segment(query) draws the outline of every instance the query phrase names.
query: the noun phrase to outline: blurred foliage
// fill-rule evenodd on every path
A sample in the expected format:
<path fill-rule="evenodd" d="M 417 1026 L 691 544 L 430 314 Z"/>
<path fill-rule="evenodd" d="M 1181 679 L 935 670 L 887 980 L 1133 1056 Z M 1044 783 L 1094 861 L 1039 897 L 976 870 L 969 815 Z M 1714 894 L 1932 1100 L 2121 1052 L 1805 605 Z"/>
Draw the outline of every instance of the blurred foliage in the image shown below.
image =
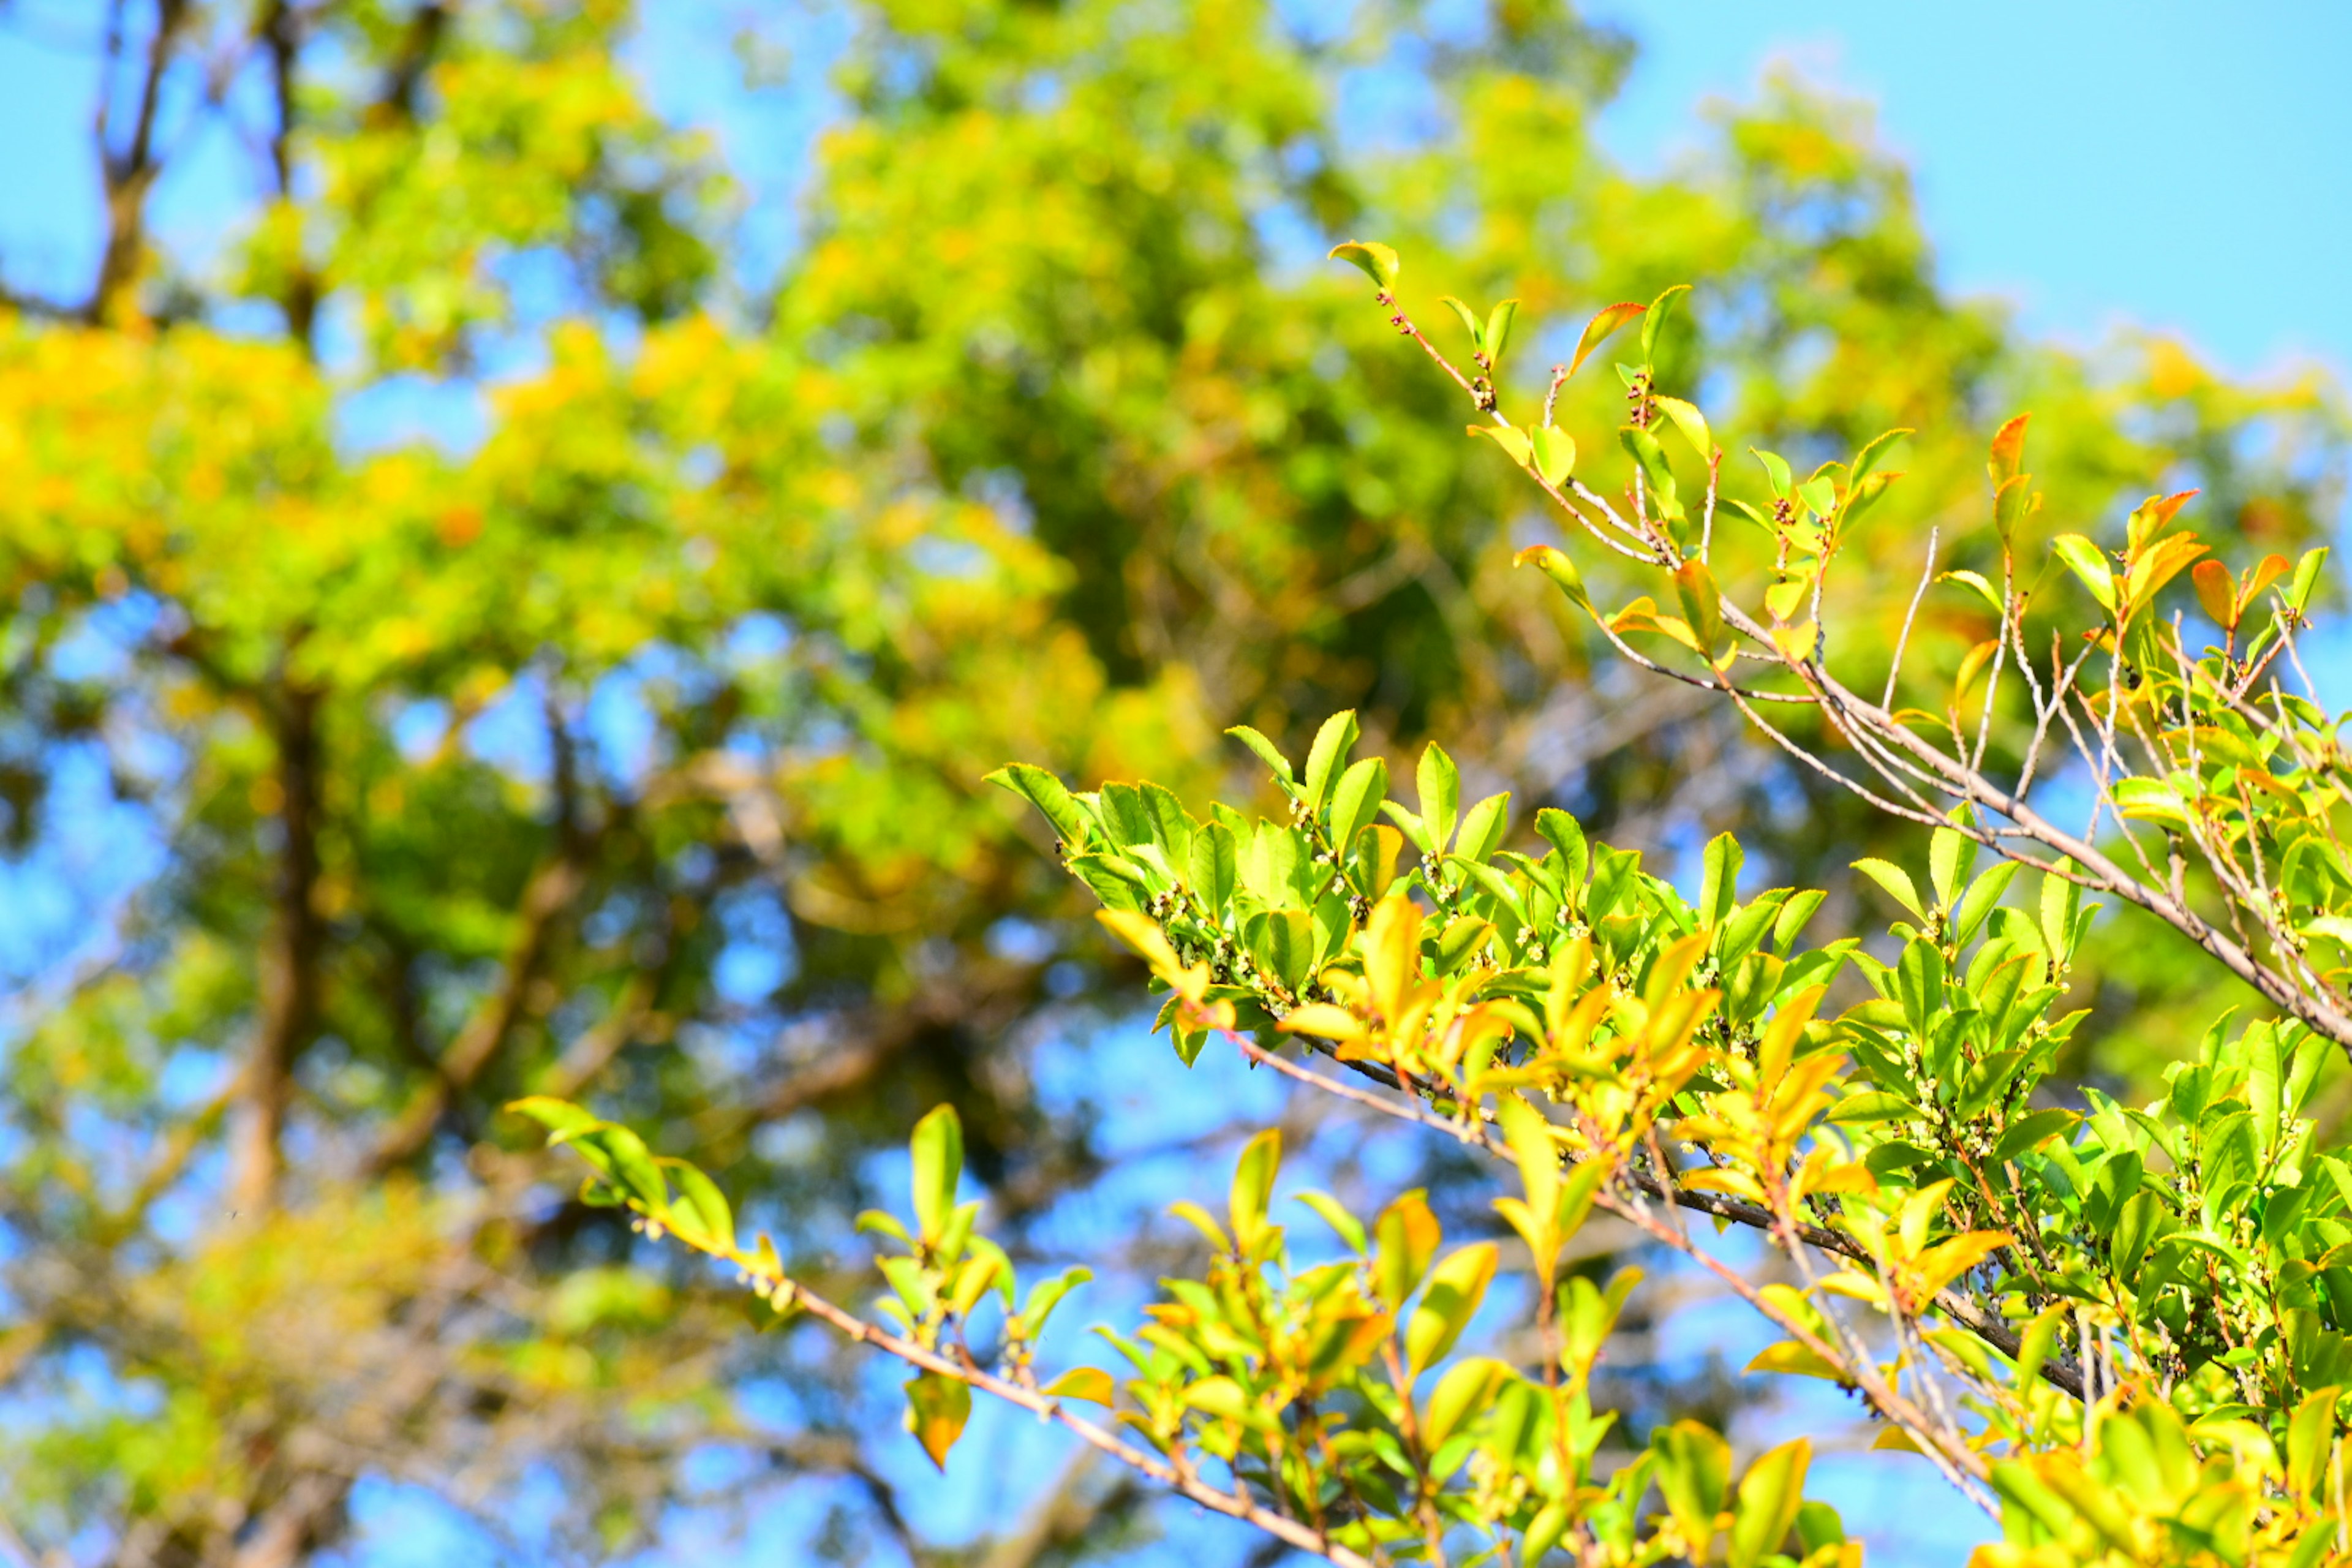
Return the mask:
<path fill-rule="evenodd" d="M 96 846 L 156 869 L 70 929 L 26 914 L 0 1138 L 9 1522 L 33 1543 L 125 1563 L 290 1563 L 348 1542 L 361 1480 L 425 1488 L 499 1535 L 523 1477 L 555 1478 L 554 1541 L 590 1555 L 645 1543 L 683 1501 L 729 1508 L 779 1478 L 830 1473 L 877 1528 L 915 1532 L 864 1447 L 891 1419 L 851 1366 L 726 1332 L 734 1310 L 561 1190 L 492 1107 L 528 1091 L 581 1097 L 729 1175 L 803 1279 L 824 1279 L 886 1146 L 929 1103 L 953 1100 L 1005 1245 L 1034 1251 L 1108 1158 L 1093 1130 L 1122 1083 L 1043 1084 L 1038 1049 L 1126 1017 L 1090 943 L 1064 943 L 1077 904 L 983 772 L 1007 758 L 1206 793 L 1223 779 L 1217 730 L 1244 720 L 1286 742 L 1343 705 L 1384 745 L 1443 728 L 1471 776 L 1668 853 L 1662 820 L 1734 826 L 1784 881 L 1844 863 L 1883 829 L 1754 752 L 1699 705 L 1626 699 L 1545 587 L 1507 569 L 1538 524 L 1491 451 L 1450 436 L 1454 393 L 1316 258 L 1356 230 L 1411 246 L 1417 289 L 1523 299 L 1518 389 L 1596 305 L 1706 276 L 1670 363 L 1792 456 L 1916 426 L 1907 516 L 1972 502 L 1984 431 L 2030 403 L 2053 510 L 2096 517 L 2152 474 L 2181 474 L 2258 551 L 2309 534 L 2334 505 L 2341 421 L 2319 386 L 2233 384 L 2161 341 L 2087 358 L 2022 342 L 1997 310 L 1942 292 L 1903 174 L 1855 111 L 1791 81 L 1727 114 L 1707 160 L 1667 180 L 1626 178 L 1589 136 L 1630 51 L 1555 5 L 1502 5 L 1475 16 L 1368 5 L 1335 35 L 1259 3 L 883 4 L 652 17 L 759 58 L 845 37 L 782 273 L 742 268 L 748 195 L 718 139 L 658 113 L 631 61 L 643 18 L 614 0 L 120 0 L 99 50 L 104 257 L 86 297 L 18 297 L 0 332 L 0 802 L 27 878 Z M 149 217 L 195 134 L 228 129 L 249 183 L 225 246 L 173 249 Z M 2172 977 L 2117 966 L 2107 1037 L 2167 1047 Z M 385 443 L 400 398 L 473 411 L 479 441 Z M 1559 416 L 1596 450 L 1620 417 L 1595 381 Z M 741 1482 L 689 1482 L 679 1458 L 715 1443 L 745 1457 Z M 1137 1499 L 1076 1480 L 1108 1543 Z M 1138 1221 L 1131 1264 L 1148 1274 L 1174 1245 Z M 1927 656 L 1957 660 L 1970 628 L 1928 625 Z"/>

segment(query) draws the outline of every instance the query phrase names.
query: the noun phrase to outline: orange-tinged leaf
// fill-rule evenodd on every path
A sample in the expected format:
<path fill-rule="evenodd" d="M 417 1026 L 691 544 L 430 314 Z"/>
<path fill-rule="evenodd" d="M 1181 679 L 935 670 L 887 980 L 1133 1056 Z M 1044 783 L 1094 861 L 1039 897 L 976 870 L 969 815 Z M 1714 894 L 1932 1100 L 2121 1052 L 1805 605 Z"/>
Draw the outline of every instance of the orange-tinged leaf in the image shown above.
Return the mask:
<path fill-rule="evenodd" d="M 2019 475 L 2021 469 L 2021 456 L 2030 414 L 2021 414 L 2004 423 L 1996 433 L 1990 444 L 1989 468 L 1993 484 L 1998 488 Z"/>
<path fill-rule="evenodd" d="M 2226 632 L 2234 631 L 2239 616 L 2235 582 L 2227 569 L 2219 560 L 2209 557 L 2197 563 L 2192 573 L 2192 583 L 2200 605 L 2210 618 Z"/>
<path fill-rule="evenodd" d="M 2240 618 L 2256 596 L 2272 584 L 2293 570 L 2293 565 L 2283 556 L 2273 553 L 2268 555 L 2248 573 L 2246 581 L 2238 596 L 2237 609 Z"/>
<path fill-rule="evenodd" d="M 1637 302 L 1625 301 L 1608 306 L 1591 319 L 1580 340 L 1569 369 L 1571 374 L 1592 351 L 1626 322 L 1644 312 L 1648 307 Z"/>
<path fill-rule="evenodd" d="M 2173 577 L 2207 552 L 2193 533 L 2166 537 L 2139 554 L 2132 563 L 2126 576 L 2126 596 L 2133 611 L 2145 607 Z"/>
<path fill-rule="evenodd" d="M 2127 547 L 2134 552 L 2166 528 L 2188 501 L 2200 492 L 2190 489 L 2162 498 L 2151 497 L 2132 513 L 2127 524 Z"/>
<path fill-rule="evenodd" d="M 1608 618 L 1606 624 L 1611 630 L 1622 633 L 1630 630 L 1655 630 L 1656 605 L 1648 595 L 1641 595 Z"/>
<path fill-rule="evenodd" d="M 971 1402 L 970 1386 L 961 1380 L 938 1373 L 927 1373 L 903 1384 L 909 1402 L 905 1424 L 940 1469 L 944 1470 L 946 1459 L 968 1421 Z"/>

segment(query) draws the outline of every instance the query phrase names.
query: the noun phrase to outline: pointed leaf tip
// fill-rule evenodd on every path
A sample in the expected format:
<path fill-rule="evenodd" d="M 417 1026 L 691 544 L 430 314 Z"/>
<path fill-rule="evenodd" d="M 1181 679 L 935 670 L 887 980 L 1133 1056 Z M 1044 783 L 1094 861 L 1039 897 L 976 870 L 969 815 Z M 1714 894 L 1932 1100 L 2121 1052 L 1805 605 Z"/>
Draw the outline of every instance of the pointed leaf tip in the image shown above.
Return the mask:
<path fill-rule="evenodd" d="M 1328 253 L 1329 258 L 1347 261 L 1360 268 L 1383 291 L 1391 291 L 1401 270 L 1401 261 L 1396 251 L 1388 246 L 1375 242 L 1349 241 L 1335 247 Z"/>
<path fill-rule="evenodd" d="M 1570 366 L 1570 375 L 1600 344 L 1632 319 L 1643 313 L 1649 307 L 1637 302 L 1622 301 L 1606 307 L 1591 319 L 1580 340 Z"/>

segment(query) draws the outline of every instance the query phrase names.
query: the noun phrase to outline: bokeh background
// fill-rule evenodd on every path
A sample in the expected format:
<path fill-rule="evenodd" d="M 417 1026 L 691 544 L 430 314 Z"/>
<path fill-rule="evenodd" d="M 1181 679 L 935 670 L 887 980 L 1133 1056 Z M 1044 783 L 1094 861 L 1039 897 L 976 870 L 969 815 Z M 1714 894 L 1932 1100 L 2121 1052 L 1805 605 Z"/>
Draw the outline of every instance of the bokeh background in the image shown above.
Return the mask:
<path fill-rule="evenodd" d="M 941 1480 L 896 1429 L 892 1377 L 804 1332 L 763 1332 L 728 1286 L 585 1210 L 498 1105 L 526 1090 L 573 1093 L 706 1165 L 801 1271 L 847 1296 L 871 1289 L 851 1216 L 899 1197 L 905 1131 L 941 1098 L 961 1106 L 990 1220 L 1026 1270 L 1095 1266 L 1052 1350 L 1098 1361 L 1083 1321 L 1126 1320 L 1192 1243 L 1164 1204 L 1215 1191 L 1248 1129 L 1283 1123 L 1297 1180 L 1370 1202 L 1425 1184 L 1454 1230 L 1493 1223 L 1449 1156 L 1209 1058 L 1179 1068 L 1032 827 L 979 776 L 1010 758 L 1245 800 L 1259 787 L 1220 729 L 1244 721 L 1295 745 L 1342 705 L 1393 760 L 1442 735 L 1477 785 L 1568 808 L 1675 876 L 1713 832 L 1739 831 L 1755 877 L 1831 888 L 1823 927 L 1881 918 L 1844 865 L 1917 847 L 1748 743 L 1732 721 L 1599 658 L 1509 552 L 1549 534 L 1327 246 L 1382 237 L 1406 252 L 1405 305 L 1433 321 L 1439 293 L 1524 299 L 1517 396 L 1601 303 L 1698 285 L 1668 370 L 1738 441 L 1825 457 L 1896 424 L 1922 432 L 1870 549 L 1906 583 L 1923 531 L 1979 517 L 1985 436 L 2023 408 L 2053 513 L 2091 532 L 2148 490 L 2200 484 L 2200 526 L 2231 556 L 2333 538 L 2342 529 L 2352 17 L 2339 6 L 1366 4 L 503 0 L 11 0 L 0 16 L 0 1562 L 169 1564 L 659 1563 L 1270 1563 L 1253 1541 L 1093 1468 L 1032 1426 L 983 1412 Z M 1816 1470 L 1879 1563 L 1956 1563 L 1983 1531 L 1914 1458 L 1871 1452 L 1850 1407 L 1741 1376 L 1754 1337 L 1725 1302 L 1598 1228 L 1583 1267 L 1656 1269 L 1608 1357 L 1627 1436 L 1697 1413 L 1752 1447 L 1801 1425 L 1833 1451 Z M 2079 1079 L 2142 1085 L 2224 995 L 2155 934 L 2113 921 L 2085 976 Z M 1562 404 L 1591 451 L 1616 420 L 1597 378 Z M 1955 664 L 1972 631 L 1927 625 L 1921 658 Z M 1864 654 L 1899 610 L 1851 617 Z"/>

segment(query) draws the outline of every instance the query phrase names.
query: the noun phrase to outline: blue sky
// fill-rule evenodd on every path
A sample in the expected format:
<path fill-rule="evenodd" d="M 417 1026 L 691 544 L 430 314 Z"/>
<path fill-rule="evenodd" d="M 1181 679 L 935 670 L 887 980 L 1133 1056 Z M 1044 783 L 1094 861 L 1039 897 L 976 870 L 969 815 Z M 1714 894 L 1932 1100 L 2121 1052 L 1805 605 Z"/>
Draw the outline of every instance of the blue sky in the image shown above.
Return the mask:
<path fill-rule="evenodd" d="M 2093 340 L 2119 320 L 2179 331 L 2227 368 L 2250 373 L 2301 357 L 2352 367 L 2352 299 L 2345 259 L 2352 240 L 2352 6 L 2332 0 L 2240 6 L 2162 0 L 1984 0 L 1939 5 L 1863 0 L 1596 0 L 1589 14 L 1626 26 L 1643 46 L 1627 93 L 1602 121 L 1605 143 L 1635 167 L 1653 167 L 1697 143 L 1696 105 L 1710 95 L 1741 95 L 1776 58 L 1877 104 L 1883 133 L 1915 168 L 1927 225 L 1950 285 L 2016 300 L 2031 330 L 2074 341 Z"/>

